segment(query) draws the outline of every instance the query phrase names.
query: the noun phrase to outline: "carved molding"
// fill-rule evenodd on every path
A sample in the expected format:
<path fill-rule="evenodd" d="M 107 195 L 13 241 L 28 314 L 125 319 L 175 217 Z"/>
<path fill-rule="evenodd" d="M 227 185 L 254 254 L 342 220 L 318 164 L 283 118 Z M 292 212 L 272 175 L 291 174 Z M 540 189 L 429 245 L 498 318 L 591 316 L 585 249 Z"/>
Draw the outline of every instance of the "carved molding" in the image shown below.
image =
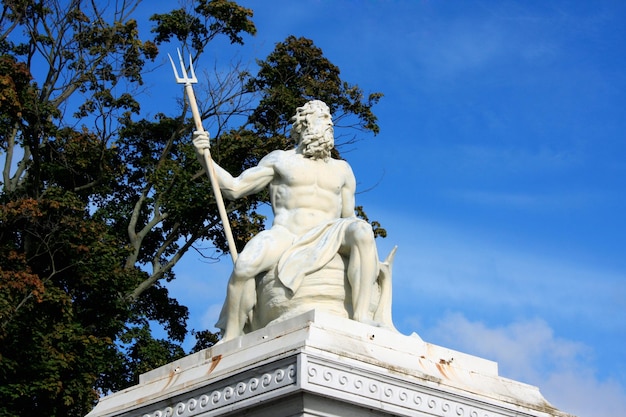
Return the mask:
<path fill-rule="evenodd" d="M 191 397 L 180 401 L 175 405 L 162 408 L 143 415 L 143 417 L 189 417 L 210 411 L 270 392 L 279 388 L 295 384 L 296 380 L 296 365 L 292 363 L 255 376 L 244 378 L 238 381 L 234 381 L 218 388 L 205 391 L 199 391 Z"/>
<path fill-rule="evenodd" d="M 504 414 L 490 410 L 486 410 L 478 406 L 437 395 L 434 390 L 431 394 L 425 390 L 410 389 L 409 384 L 394 383 L 390 380 L 385 381 L 354 370 L 355 369 L 346 370 L 309 360 L 306 371 L 307 382 L 337 392 L 349 394 L 398 407 L 422 412 L 429 415 L 456 417 L 506 417 L 519 414 Z"/>

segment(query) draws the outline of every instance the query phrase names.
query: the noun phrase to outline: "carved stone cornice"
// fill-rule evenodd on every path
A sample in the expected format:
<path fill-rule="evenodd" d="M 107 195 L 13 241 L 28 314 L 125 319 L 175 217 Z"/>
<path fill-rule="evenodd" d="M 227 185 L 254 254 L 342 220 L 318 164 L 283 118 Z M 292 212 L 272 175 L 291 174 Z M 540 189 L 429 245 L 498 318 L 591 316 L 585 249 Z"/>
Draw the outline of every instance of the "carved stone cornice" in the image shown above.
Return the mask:
<path fill-rule="evenodd" d="M 184 395 L 172 406 L 162 406 L 155 410 L 142 415 L 142 417 L 188 417 L 200 415 L 234 405 L 256 397 L 267 397 L 267 394 L 296 383 L 297 370 L 295 360 L 290 363 L 286 363 L 264 372 L 235 378 L 225 383 L 207 386 L 205 390 L 198 390 L 188 395 Z"/>
<path fill-rule="evenodd" d="M 103 398 L 88 417 L 175 417 L 238 415 L 272 417 L 307 415 L 314 416 L 336 415 L 478 417 L 573 417 L 552 407 L 535 387 L 498 376 L 497 363 L 424 342 L 417 335 L 407 336 L 316 311 L 311 312 L 262 329 L 194 354 L 142 375 L 139 384 Z"/>
<path fill-rule="evenodd" d="M 309 357 L 306 363 L 306 372 L 302 372 L 303 377 L 307 382 L 302 384 L 305 389 L 331 397 L 339 398 L 369 407 L 377 407 L 393 414 L 405 416 L 424 415 L 464 417 L 515 417 L 545 415 L 552 415 L 546 414 L 527 413 L 520 408 L 509 405 L 504 406 L 471 397 L 463 396 L 444 390 L 438 389 L 406 379 L 389 378 L 382 375 L 358 369 L 353 366 L 340 363 L 334 363 Z"/>

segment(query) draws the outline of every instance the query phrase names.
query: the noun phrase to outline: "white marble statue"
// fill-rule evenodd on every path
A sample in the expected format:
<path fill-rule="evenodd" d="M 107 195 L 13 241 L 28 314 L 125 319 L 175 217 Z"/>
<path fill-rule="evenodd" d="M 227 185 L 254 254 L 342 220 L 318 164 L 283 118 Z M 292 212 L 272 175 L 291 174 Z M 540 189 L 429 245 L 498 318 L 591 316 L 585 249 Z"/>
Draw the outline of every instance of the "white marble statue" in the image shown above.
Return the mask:
<path fill-rule="evenodd" d="M 246 170 L 235 178 L 216 164 L 215 169 L 220 187 L 226 199 L 234 199 L 258 192 L 268 186 L 274 217 L 272 227 L 259 233 L 249 241 L 237 259 L 228 284 L 226 299 L 216 326 L 222 330 L 222 340 L 228 340 L 241 335 L 247 330 L 262 327 L 272 320 L 276 321 L 288 316 L 285 310 L 333 303 L 345 311 L 344 315 L 357 321 L 392 328 L 390 279 L 393 254 L 383 263 L 379 262 L 373 233 L 369 223 L 355 217 L 355 178 L 349 165 L 344 161 L 330 158 L 330 153 L 334 145 L 333 124 L 328 105 L 318 100 L 305 103 L 292 119 L 291 137 L 296 141 L 296 149 L 273 151 L 263 158 L 257 166 Z M 203 151 L 209 147 L 209 136 L 204 132 L 195 132 L 193 142 L 204 166 Z M 259 294 L 261 282 L 268 288 L 282 288 L 280 301 L 273 295 L 261 299 Z M 326 277 L 323 271 L 331 262 L 342 271 L 339 278 L 329 272 Z M 335 280 L 341 291 L 325 290 L 329 280 Z M 308 277 L 316 274 L 317 278 L 305 291 Z M 296 297 L 301 289 L 305 296 Z M 273 313 L 282 304 L 280 313 Z"/>

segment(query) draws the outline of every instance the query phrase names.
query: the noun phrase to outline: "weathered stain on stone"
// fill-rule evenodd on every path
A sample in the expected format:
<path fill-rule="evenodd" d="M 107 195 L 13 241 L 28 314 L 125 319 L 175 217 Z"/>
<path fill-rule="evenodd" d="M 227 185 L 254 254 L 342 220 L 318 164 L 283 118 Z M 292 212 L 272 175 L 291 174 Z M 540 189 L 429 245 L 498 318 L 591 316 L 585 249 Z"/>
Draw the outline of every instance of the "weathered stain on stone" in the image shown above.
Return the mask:
<path fill-rule="evenodd" d="M 211 358 L 211 365 L 207 373 L 209 374 L 213 373 L 212 372 L 217 366 L 220 362 L 222 358 L 222 357 L 221 353 L 220 355 L 217 355 Z"/>

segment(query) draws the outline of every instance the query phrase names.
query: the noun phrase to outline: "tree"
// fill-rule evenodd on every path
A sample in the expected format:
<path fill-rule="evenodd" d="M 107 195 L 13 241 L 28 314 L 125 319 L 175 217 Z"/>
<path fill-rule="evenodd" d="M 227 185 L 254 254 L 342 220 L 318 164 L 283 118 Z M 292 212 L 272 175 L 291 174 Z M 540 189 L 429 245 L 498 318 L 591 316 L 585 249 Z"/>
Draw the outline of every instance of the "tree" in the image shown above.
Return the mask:
<path fill-rule="evenodd" d="M 365 97 L 363 92 L 357 85 L 352 85 L 340 79 L 340 70 L 325 57 L 321 49 L 315 46 L 312 40 L 290 36 L 285 41 L 277 44 L 275 50 L 263 61 L 257 61 L 260 68 L 257 76 L 251 79 L 249 84 L 252 89 L 263 92 L 263 97 L 251 116 L 250 121 L 257 132 L 268 136 L 285 135 L 289 124 L 289 120 L 295 108 L 310 100 L 319 99 L 329 105 L 336 126 L 352 127 L 378 134 L 379 130 L 372 108 L 382 97 L 382 93 L 373 93 Z"/>
<path fill-rule="evenodd" d="M 5 156 L 0 209 L 0 415 L 85 415 L 100 393 L 118 390 L 135 382 L 138 374 L 185 354 L 180 345 L 187 332 L 187 309 L 168 295 L 166 282 L 175 278 L 173 267 L 186 252 L 204 242 L 212 242 L 216 249 L 205 256 L 218 256 L 228 251 L 213 198 L 189 140 L 192 127 L 184 101 L 180 108 L 148 118 L 141 107 L 142 78 L 163 45 L 173 41 L 197 59 L 216 36 L 226 36 L 234 45 L 255 32 L 251 11 L 227 0 L 202 0 L 151 18 L 151 39 L 143 38 L 141 26 L 132 17 L 140 8 L 139 0 L 100 3 L 76 0 L 5 1 L 0 16 L 0 145 Z M 355 126 L 376 133 L 378 129 L 371 107 L 380 99 L 378 93 L 365 98 L 359 88 L 341 81 L 338 71 L 309 40 L 289 38 L 259 65 L 260 71 L 255 77 L 235 66 L 229 74 L 213 76 L 200 104 L 204 119 L 214 122 L 214 158 L 233 173 L 242 171 L 271 149 L 288 146 L 286 114 L 316 95 Z M 229 216 L 238 247 L 264 227 L 264 217 L 255 213 L 263 195 L 228 203 Z M 198 330 L 196 349 L 208 347 L 217 339 L 209 331 Z M 168 333 L 168 340 L 155 339 L 149 322 L 158 321 Z M 285 88 L 280 86 L 280 77 L 296 80 Z M 241 126 L 236 125 L 235 115 L 246 116 Z"/>
<path fill-rule="evenodd" d="M 166 276 L 171 267 L 145 268 L 146 260 L 171 255 L 175 250 L 159 244 L 168 240 L 150 236 L 142 242 L 143 220 L 157 230 L 161 219 L 150 223 L 150 215 L 156 211 L 146 200 L 155 200 L 155 192 L 137 193 L 159 187 L 167 181 L 165 167 L 147 167 L 150 184 L 136 189 L 139 179 L 129 176 L 128 156 L 144 150 L 122 148 L 133 144 L 121 136 L 129 119 L 142 111 L 137 97 L 147 65 L 157 56 L 159 44 L 168 40 L 192 41 L 197 55 L 212 38 L 223 34 L 235 43 L 242 43 L 242 35 L 255 33 L 251 19 L 252 12 L 228 0 L 197 1 L 194 8 L 180 9 L 154 16 L 154 40 L 141 40 L 138 23 L 132 18 L 140 1 L 96 2 L 77 0 L 41 0 L 37 1 L 3 1 L 0 16 L 0 132 L 4 163 L 0 201 L 0 326 L 0 415 L 84 415 L 89 411 L 100 393 L 119 389 L 133 382 L 137 374 L 185 353 L 177 344 L 186 334 L 186 308 L 168 296 L 166 288 L 155 281 Z M 162 321 L 171 340 L 153 340 L 148 320 Z M 177 135 L 188 129 L 181 113 L 176 118 Z M 170 118 L 162 118 L 162 131 L 172 128 Z M 117 211 L 109 211 L 117 198 L 125 198 Z M 153 154 L 147 153 L 134 159 L 150 161 Z M 156 275 L 153 285 L 138 288 Z"/>

